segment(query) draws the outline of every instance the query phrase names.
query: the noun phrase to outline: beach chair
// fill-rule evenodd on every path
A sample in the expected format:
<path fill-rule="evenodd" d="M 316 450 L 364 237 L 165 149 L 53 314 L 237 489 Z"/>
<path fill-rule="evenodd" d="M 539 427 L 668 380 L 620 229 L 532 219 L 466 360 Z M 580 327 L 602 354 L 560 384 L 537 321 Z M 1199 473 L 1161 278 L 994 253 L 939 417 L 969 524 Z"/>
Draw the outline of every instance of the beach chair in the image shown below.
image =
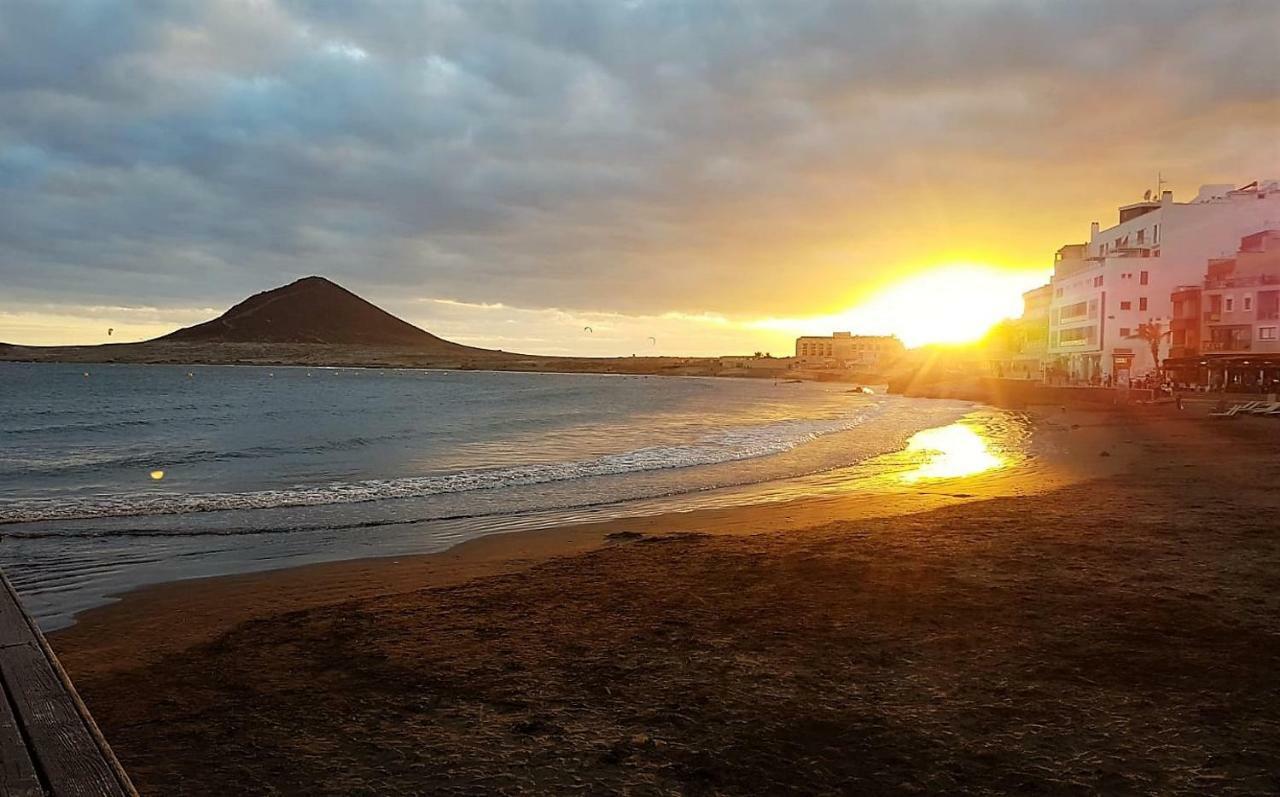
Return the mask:
<path fill-rule="evenodd" d="M 1261 402 L 1251 402 L 1247 404 L 1235 405 L 1228 409 L 1222 412 L 1209 412 L 1209 417 L 1229 418 L 1234 417 L 1240 413 L 1256 407 Z"/>

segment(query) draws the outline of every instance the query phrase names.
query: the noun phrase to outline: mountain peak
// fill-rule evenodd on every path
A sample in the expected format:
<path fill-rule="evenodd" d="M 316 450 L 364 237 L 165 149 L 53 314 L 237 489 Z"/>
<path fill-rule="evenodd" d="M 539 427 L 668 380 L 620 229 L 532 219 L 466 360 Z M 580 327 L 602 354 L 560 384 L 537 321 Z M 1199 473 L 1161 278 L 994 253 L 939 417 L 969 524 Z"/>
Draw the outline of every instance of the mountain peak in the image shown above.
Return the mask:
<path fill-rule="evenodd" d="M 437 350 L 466 348 L 437 337 L 385 311 L 325 277 L 315 275 L 302 278 L 283 286 L 256 294 L 235 305 L 216 319 L 179 330 L 157 340 L 189 342 L 309 343 L 376 346 L 410 346 Z"/>

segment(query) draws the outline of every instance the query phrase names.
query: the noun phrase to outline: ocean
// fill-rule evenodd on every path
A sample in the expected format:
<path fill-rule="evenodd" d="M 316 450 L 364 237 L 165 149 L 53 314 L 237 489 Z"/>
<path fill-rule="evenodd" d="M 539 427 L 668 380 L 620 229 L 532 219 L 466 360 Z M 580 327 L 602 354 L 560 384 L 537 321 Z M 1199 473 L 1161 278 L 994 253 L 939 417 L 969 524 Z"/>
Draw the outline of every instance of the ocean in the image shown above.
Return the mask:
<path fill-rule="evenodd" d="M 974 411 L 972 404 L 853 393 L 847 385 L 744 379 L 284 367 L 91 365 L 0 363 L 0 565 L 46 629 L 66 625 L 80 612 L 140 585 L 341 559 L 438 551 L 479 535 L 525 528 L 786 498 L 872 483 L 887 468 L 907 472 L 929 456 L 908 443 L 920 432 L 953 424 Z M 1015 449 L 1021 433 L 1010 427 L 989 437 Z"/>

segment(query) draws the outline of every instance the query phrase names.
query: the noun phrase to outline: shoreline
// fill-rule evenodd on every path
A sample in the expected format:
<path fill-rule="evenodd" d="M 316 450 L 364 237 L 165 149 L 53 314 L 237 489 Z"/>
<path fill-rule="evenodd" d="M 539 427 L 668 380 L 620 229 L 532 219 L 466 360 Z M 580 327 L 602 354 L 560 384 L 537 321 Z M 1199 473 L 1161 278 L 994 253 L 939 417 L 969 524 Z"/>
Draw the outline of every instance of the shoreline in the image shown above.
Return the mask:
<path fill-rule="evenodd" d="M 915 487 L 889 485 L 879 490 L 861 488 L 844 495 L 820 495 L 752 502 L 744 493 L 743 502 L 720 507 L 678 510 L 486 533 L 437 552 L 361 557 L 146 584 L 106 597 L 110 602 L 76 613 L 71 624 L 49 632 L 59 649 L 66 646 L 78 669 L 130 655 L 128 641 L 162 617 L 178 626 L 152 650 L 155 655 L 207 641 L 237 625 L 267 614 L 307 609 L 345 600 L 447 586 L 525 570 L 554 558 L 578 556 L 613 545 L 612 537 L 625 541 L 635 534 L 728 534 L 739 536 L 771 532 L 801 532 L 839 520 L 892 518 L 932 511 L 945 506 L 1041 493 L 1106 472 L 1118 472 L 1129 465 L 1137 451 L 1113 439 L 1098 424 L 1100 411 L 1039 408 L 1028 416 L 1034 436 L 1026 458 L 1014 465 L 970 476 L 928 480 Z M 964 422 L 993 409 L 976 407 L 956 422 Z M 1109 457 L 1099 464 L 1097 452 L 1108 448 Z M 751 489 L 791 480 L 744 486 Z"/>
<path fill-rule="evenodd" d="M 617 793 L 1275 793 L 1280 765 L 1280 635 L 1280 542 L 1273 523 L 1280 501 L 1270 479 L 1280 426 L 1263 418 L 1224 422 L 1153 408 L 1041 415 L 1059 445 L 1050 462 L 1031 460 L 1036 484 L 965 482 L 969 498 L 890 517 L 838 498 L 823 507 L 775 505 L 617 524 L 627 534 L 602 542 L 605 526 L 482 538 L 446 555 L 350 562 L 159 588 L 135 595 L 53 638 L 53 644 L 127 770 L 144 793 L 562 793 L 577 790 Z"/>
<path fill-rule="evenodd" d="M 389 346 L 359 346 L 339 344 L 252 344 L 235 343 L 195 344 L 139 342 L 72 346 L 35 347 L 0 343 L 0 363 L 86 365 L 159 365 L 201 367 L 226 366 L 391 369 L 513 373 L 547 373 L 569 375 L 681 376 L 715 378 L 765 379 L 884 384 L 888 379 L 881 374 L 833 369 L 749 368 L 721 367 L 719 357 L 687 357 L 662 355 L 594 357 L 531 355 L 483 350 L 463 354 Z"/>

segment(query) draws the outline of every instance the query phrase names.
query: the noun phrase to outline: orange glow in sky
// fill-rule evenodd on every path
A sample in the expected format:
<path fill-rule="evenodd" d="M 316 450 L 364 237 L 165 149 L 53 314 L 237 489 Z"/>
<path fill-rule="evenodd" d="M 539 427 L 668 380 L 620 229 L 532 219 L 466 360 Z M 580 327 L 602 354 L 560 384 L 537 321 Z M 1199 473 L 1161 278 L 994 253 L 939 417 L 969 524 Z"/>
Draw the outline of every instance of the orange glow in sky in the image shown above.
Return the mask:
<path fill-rule="evenodd" d="M 871 328 L 884 328 L 897 335 L 910 347 L 931 343 L 965 343 L 977 340 L 993 325 L 1003 319 L 1017 317 L 1022 313 L 1022 293 L 1044 282 L 1044 273 L 1019 274 L 990 266 L 974 264 L 948 264 L 914 275 L 888 287 L 848 313 L 849 323 L 843 326 L 865 326 Z"/>
<path fill-rule="evenodd" d="M 975 341 L 1002 319 L 1019 317 L 1022 311 L 1022 293 L 1046 282 L 1045 270 L 1016 270 L 978 263 L 955 262 L 924 269 L 880 289 L 845 312 L 802 319 L 772 320 L 761 324 L 767 328 L 795 330 L 797 334 L 828 334 L 836 330 L 847 330 L 859 334 L 895 334 L 909 347 L 935 343 L 963 343 Z"/>

